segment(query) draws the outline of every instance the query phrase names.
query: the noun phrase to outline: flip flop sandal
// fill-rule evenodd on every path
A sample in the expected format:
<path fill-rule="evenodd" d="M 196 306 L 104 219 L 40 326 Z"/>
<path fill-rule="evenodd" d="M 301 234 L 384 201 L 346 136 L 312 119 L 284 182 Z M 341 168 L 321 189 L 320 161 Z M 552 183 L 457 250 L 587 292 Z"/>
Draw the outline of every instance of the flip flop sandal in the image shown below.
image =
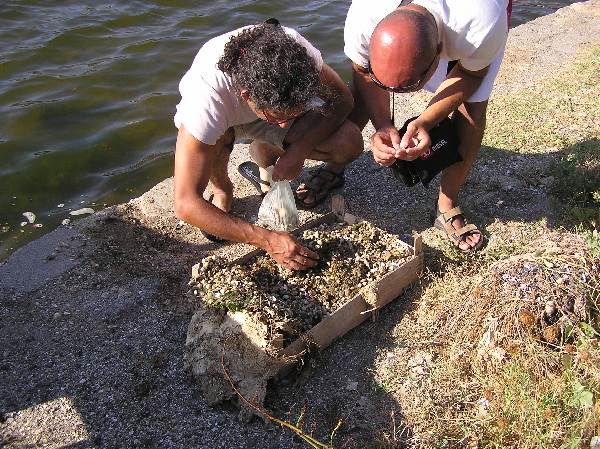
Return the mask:
<path fill-rule="evenodd" d="M 303 209 L 311 209 L 321 204 L 332 190 L 343 186 L 345 182 L 344 171 L 343 169 L 339 174 L 325 169 L 323 166 L 312 172 L 309 181 L 302 183 L 296 190 L 295 199 L 297 206 Z M 297 192 L 300 190 L 310 190 L 314 191 L 315 197 L 315 202 L 308 204 L 297 197 Z M 326 180 L 321 185 L 314 182 L 317 179 L 322 179 Z"/>
<path fill-rule="evenodd" d="M 257 190 L 260 196 L 264 197 L 267 193 L 262 191 L 261 185 L 270 186 L 269 182 L 260 178 L 260 173 L 259 168 L 257 164 L 251 161 L 246 161 L 238 166 L 238 172 L 252 184 Z"/>
<path fill-rule="evenodd" d="M 435 228 L 442 230 L 454 245 L 463 251 L 475 251 L 481 248 L 484 242 L 483 235 L 481 231 L 473 224 L 469 224 L 465 216 L 458 206 L 442 214 L 436 206 L 436 217 L 434 223 Z M 468 250 L 463 250 L 458 246 L 467 236 L 478 234 L 480 235 L 480 239 L 475 246 Z M 457 229 L 452 224 L 453 220 L 458 216 L 462 216 L 465 224 L 463 227 Z"/>
<path fill-rule="evenodd" d="M 201 229 L 200 230 L 201 234 L 206 238 L 212 242 L 222 244 L 227 242 L 227 240 L 209 233 Z M 214 196 L 212 193 L 208 200 L 208 202 L 212 203 L 212 200 Z"/>

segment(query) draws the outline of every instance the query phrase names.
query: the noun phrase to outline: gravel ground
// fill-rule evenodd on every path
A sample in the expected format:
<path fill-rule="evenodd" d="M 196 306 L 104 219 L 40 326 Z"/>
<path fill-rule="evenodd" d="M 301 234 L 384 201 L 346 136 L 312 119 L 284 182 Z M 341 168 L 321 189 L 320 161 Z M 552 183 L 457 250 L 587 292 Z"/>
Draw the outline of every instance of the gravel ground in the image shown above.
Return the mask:
<path fill-rule="evenodd" d="M 166 180 L 138 199 L 102 211 L 53 232 L 14 253 L 0 268 L 0 448 L 244 448 L 290 449 L 308 447 L 289 432 L 257 419 L 244 424 L 232 403 L 207 408 L 198 384 L 183 370 L 183 354 L 187 329 L 193 310 L 186 296 L 192 266 L 208 254 L 235 258 L 251 249 L 244 245 L 215 245 L 207 242 L 195 228 L 179 223 L 172 211 L 172 180 Z M 392 415 L 401 416 L 397 403 L 374 388 L 372 369 L 374 358 L 393 343 L 392 330 L 418 294 L 418 286 L 385 308 L 376 321 L 364 322 L 321 354 L 318 360 L 270 387 L 266 405 L 277 418 L 295 417 L 306 404 L 306 423 L 317 422 L 315 436 L 326 442 L 339 417 L 345 420 L 334 441 L 335 448 L 351 438 L 355 448 L 377 447 L 378 437 L 396 424 Z M 576 4 L 511 31 L 506 61 L 498 82 L 498 93 L 526 87 L 532 80 L 551 72 L 600 35 L 600 0 Z M 477 163 L 464 189 L 463 200 L 472 222 L 487 227 L 497 216 L 505 220 L 551 218 L 547 190 L 550 180 L 542 178 L 537 186 L 525 185 L 521 178 L 546 172 L 539 155 L 510 156 L 494 160 L 486 159 Z M 342 191 L 350 212 L 411 243 L 412 230 L 425 231 L 430 225 L 428 214 L 434 203 L 436 188 L 399 189 L 397 183 L 365 153 L 347 169 L 347 182 Z M 231 176 L 236 188 L 235 213 L 254 221 L 260 199 L 234 168 L 247 157 L 246 146 L 240 145 L 234 150 Z M 424 94 L 397 98 L 399 119 L 416 115 L 428 99 Z M 302 222 L 330 211 L 328 203 L 312 211 L 300 213 Z"/>

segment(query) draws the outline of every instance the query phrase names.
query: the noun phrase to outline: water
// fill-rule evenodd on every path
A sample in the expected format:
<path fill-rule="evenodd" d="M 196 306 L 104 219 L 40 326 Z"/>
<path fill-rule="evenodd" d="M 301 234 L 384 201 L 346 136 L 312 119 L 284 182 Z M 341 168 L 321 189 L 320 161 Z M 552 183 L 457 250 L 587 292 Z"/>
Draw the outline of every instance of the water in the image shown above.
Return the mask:
<path fill-rule="evenodd" d="M 157 0 L 121 2 L 83 0 L 4 0 L 0 6 L 0 215 L 0 262 L 17 248 L 55 228 L 65 219 L 77 219 L 69 213 L 88 207 L 98 210 L 106 206 L 125 202 L 141 194 L 172 174 L 176 131 L 171 120 L 179 99 L 178 83 L 202 43 L 211 37 L 241 26 L 276 16 L 283 24 L 297 29 L 321 50 L 325 60 L 347 81 L 350 75 L 349 64 L 343 53 L 343 24 L 350 0 L 310 0 L 306 2 L 253 0 Z M 569 0 L 554 2 L 516 1 L 511 25 L 515 26 L 574 2 Z M 35 221 L 26 217 L 25 212 L 34 213 Z"/>

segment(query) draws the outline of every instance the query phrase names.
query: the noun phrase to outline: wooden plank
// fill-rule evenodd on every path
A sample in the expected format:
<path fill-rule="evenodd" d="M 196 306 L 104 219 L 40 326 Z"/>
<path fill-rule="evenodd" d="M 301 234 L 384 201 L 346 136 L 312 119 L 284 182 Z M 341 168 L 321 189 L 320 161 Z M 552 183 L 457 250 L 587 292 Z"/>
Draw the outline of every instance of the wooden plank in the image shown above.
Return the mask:
<path fill-rule="evenodd" d="M 344 216 L 344 220 L 347 224 L 352 225 L 356 224 L 359 221 L 357 217 L 351 214 L 347 213 L 345 213 Z"/>
<path fill-rule="evenodd" d="M 414 244 L 413 248 L 414 250 L 413 254 L 416 255 L 420 254 L 421 253 L 423 249 L 422 248 L 423 243 L 422 242 L 422 237 L 420 234 L 416 234 L 414 237 Z"/>
<path fill-rule="evenodd" d="M 340 221 L 344 221 L 345 211 L 345 207 L 344 198 L 341 194 L 337 194 L 332 197 L 332 212 Z"/>
<path fill-rule="evenodd" d="M 365 299 L 364 294 L 360 293 L 314 327 L 308 332 L 309 340 L 323 349 L 355 327 L 370 316 L 362 312 L 372 309 L 374 305 Z M 384 306 L 402 294 L 406 288 L 418 279 L 418 273 L 423 266 L 423 254 L 415 257 L 374 284 L 376 287 L 377 303 L 375 307 L 378 309 Z M 292 356 L 301 353 L 306 347 L 302 339 L 298 339 L 283 350 L 281 354 L 285 356 Z"/>
<path fill-rule="evenodd" d="M 425 255 L 421 252 L 394 271 L 372 285 L 370 290 L 368 286 L 360 293 L 328 317 L 312 328 L 307 334 L 307 339 L 311 344 L 315 344 L 320 350 L 324 349 L 368 318 L 371 313 L 363 313 L 373 310 L 378 310 L 399 296 L 413 283 L 418 279 L 419 274 L 423 269 Z M 299 338 L 279 353 L 283 357 L 292 357 L 302 354 L 307 348 L 306 340 Z M 293 368 L 297 362 L 291 362 L 282 367 L 276 377 L 285 377 Z M 367 300 L 366 296 L 371 296 Z"/>
<path fill-rule="evenodd" d="M 308 333 L 308 337 L 311 343 L 315 343 L 321 350 L 325 348 L 369 317 L 369 314 L 362 314 L 367 308 L 367 304 L 360 293 L 339 309 L 311 329 Z M 294 356 L 302 352 L 307 348 L 304 340 L 298 339 L 284 349 L 281 353 L 282 356 Z"/>
<path fill-rule="evenodd" d="M 424 254 L 422 253 L 411 259 L 394 271 L 381 278 L 377 283 L 374 283 L 371 289 L 367 288 L 370 294 L 365 294 L 366 300 L 370 306 L 378 309 L 384 306 L 397 297 L 409 286 L 418 279 L 418 274 L 423 270 L 424 258 Z"/>

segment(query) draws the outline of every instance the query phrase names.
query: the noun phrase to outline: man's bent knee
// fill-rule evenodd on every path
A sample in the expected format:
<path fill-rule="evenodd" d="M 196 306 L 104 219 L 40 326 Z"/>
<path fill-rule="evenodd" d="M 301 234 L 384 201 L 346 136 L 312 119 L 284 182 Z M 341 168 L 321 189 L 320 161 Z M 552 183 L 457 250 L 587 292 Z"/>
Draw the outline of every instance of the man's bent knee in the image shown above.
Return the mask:
<path fill-rule="evenodd" d="M 317 148 L 316 152 L 327 156 L 315 157 L 315 159 L 323 159 L 338 163 L 345 165 L 357 159 L 364 150 L 364 144 L 361 132 L 356 124 L 349 120 L 345 120 L 335 133 Z"/>

